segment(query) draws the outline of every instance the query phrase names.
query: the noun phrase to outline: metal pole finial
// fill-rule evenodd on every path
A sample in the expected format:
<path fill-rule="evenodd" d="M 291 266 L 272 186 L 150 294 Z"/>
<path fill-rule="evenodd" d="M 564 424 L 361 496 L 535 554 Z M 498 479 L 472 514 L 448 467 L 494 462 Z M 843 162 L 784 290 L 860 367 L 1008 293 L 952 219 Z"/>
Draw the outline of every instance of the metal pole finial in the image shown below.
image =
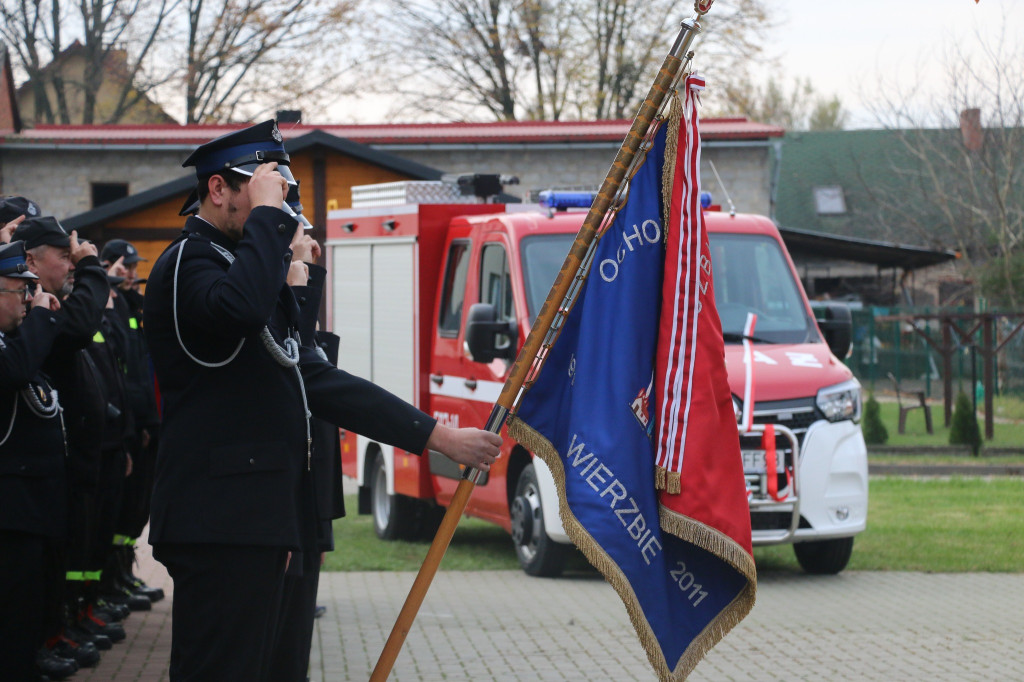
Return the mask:
<path fill-rule="evenodd" d="M 714 1 L 715 0 L 695 0 L 694 7 L 696 12 L 700 17 L 708 13 Z"/>

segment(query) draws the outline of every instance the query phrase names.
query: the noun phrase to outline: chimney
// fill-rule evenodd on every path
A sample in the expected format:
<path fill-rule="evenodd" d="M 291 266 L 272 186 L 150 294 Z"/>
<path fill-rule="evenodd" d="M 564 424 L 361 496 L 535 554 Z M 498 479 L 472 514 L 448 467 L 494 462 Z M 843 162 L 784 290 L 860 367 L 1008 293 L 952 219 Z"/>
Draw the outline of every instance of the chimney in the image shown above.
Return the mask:
<path fill-rule="evenodd" d="M 960 115 L 960 126 L 963 144 L 967 150 L 975 152 L 980 150 L 984 143 L 984 132 L 981 125 L 981 110 L 978 108 L 970 108 L 962 111 Z"/>
<path fill-rule="evenodd" d="M 278 110 L 276 116 L 278 124 L 296 124 L 301 123 L 302 115 L 301 110 Z"/>

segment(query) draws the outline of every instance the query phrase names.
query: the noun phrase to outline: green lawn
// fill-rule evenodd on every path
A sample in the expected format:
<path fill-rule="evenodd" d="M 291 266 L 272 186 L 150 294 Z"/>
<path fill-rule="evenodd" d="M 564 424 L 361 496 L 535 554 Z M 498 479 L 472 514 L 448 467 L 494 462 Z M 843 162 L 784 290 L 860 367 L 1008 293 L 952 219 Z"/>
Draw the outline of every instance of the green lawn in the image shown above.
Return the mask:
<path fill-rule="evenodd" d="M 898 422 L 899 408 L 895 402 L 880 402 L 880 415 L 890 437 L 885 445 L 898 446 L 931 445 L 936 446 L 949 445 L 949 429 L 943 425 L 943 408 L 941 401 L 931 406 L 934 434 L 927 434 L 923 409 L 916 409 L 907 414 L 906 434 L 898 434 Z M 994 437 L 991 441 L 983 440 L 983 447 L 1016 447 L 1024 449 L 1024 421 L 997 421 L 994 425 Z M 1016 419 L 1019 412 L 1020 401 L 1016 399 L 998 399 L 995 405 L 995 410 L 1000 419 Z M 979 412 L 978 421 L 980 430 L 984 435 L 984 416 Z M 1000 414 L 1000 407 L 1004 414 L 1013 416 L 1004 417 Z"/>
<path fill-rule="evenodd" d="M 884 477 L 870 480 L 868 530 L 857 537 L 849 570 L 905 570 L 943 572 L 983 571 L 990 572 L 1024 572 L 1024 479 L 1015 477 L 993 478 L 947 478 L 923 479 Z M 370 517 L 354 515 L 335 522 L 336 551 L 327 555 L 326 571 L 418 571 L 430 543 L 384 542 L 375 538 Z M 441 570 L 518 569 L 512 541 L 502 529 L 477 520 L 463 518 L 441 566 Z M 760 571 L 800 571 L 790 546 L 757 548 L 754 555 Z M 574 553 L 569 567 L 573 571 L 592 571 L 579 553 Z M 348 510 L 356 509 L 355 497 L 346 500 Z"/>
<path fill-rule="evenodd" d="M 856 538 L 849 570 L 894 570 L 944 572 L 1024 572 L 1024 479 L 1016 477 L 994 478 L 928 478 L 879 477 L 870 480 L 868 529 Z M 756 548 L 754 556 L 760 570 L 800 571 L 790 546 Z"/>

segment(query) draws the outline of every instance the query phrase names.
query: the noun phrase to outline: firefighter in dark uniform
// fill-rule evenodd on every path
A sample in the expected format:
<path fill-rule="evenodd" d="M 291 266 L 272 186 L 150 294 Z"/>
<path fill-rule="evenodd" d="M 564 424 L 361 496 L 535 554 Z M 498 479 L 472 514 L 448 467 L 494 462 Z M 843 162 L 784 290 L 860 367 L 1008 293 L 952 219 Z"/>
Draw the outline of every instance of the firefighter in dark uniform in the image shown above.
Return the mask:
<path fill-rule="evenodd" d="M 118 592 L 128 591 L 144 595 L 152 601 L 158 601 L 164 597 L 161 588 L 151 588 L 133 574 L 136 542 L 149 520 L 149 510 L 159 430 L 159 418 L 148 353 L 141 324 L 143 297 L 135 288 L 138 263 L 146 260 L 129 241 L 114 238 L 104 245 L 100 256 L 110 275 L 121 280 L 112 282 L 111 306 L 106 317 L 114 328 L 111 347 L 123 369 L 126 396 L 134 422 L 127 445 L 131 463 L 130 475 L 125 479 L 113 541 L 115 562 L 105 569 L 105 579 L 114 581 L 114 589 Z"/>
<path fill-rule="evenodd" d="M 64 339 L 86 335 L 97 322 L 102 306 L 94 288 L 78 286 L 64 302 L 45 292 L 33 293 L 37 277 L 26 266 L 24 242 L 16 241 L 0 247 L 0 413 L 5 427 L 0 442 L 0 596 L 0 669 L 7 680 L 37 680 L 36 655 L 48 633 L 54 628 L 63 585 L 61 551 L 66 530 L 66 445 L 59 398 L 41 368 L 50 355 L 58 351 Z M 77 666 L 69 660 L 58 674 L 70 674 Z M 81 257 L 82 266 L 99 266 L 92 249 L 92 262 Z M 32 304 L 26 315 L 26 303 Z"/>
<path fill-rule="evenodd" d="M 345 516 L 338 427 L 323 419 L 315 418 L 311 421 L 313 445 L 311 464 L 315 525 L 315 533 L 306 536 L 309 545 L 293 556 L 286 574 L 278 631 L 270 666 L 270 679 L 282 682 L 303 682 L 307 679 L 319 576 L 323 553 L 334 549 L 332 520 Z M 293 242 L 293 269 L 297 260 L 305 263 L 306 286 L 292 286 L 300 311 L 300 339 L 312 339 L 317 354 L 332 365 L 337 365 L 340 339 L 336 334 L 317 330 L 317 321 L 326 273 L 324 268 L 315 264 L 320 255 L 319 245 L 310 237 L 298 236 Z M 299 198 L 298 186 L 289 189 L 288 204 L 300 217 L 303 211 Z"/>
<path fill-rule="evenodd" d="M 197 169 L 199 212 L 187 220 L 184 232 L 156 261 L 147 284 L 143 322 L 162 395 L 164 411 L 152 504 L 150 542 L 173 578 L 171 680 L 265 680 L 289 551 L 302 549 L 301 538 L 316 522 L 307 516 L 310 481 L 311 437 L 308 411 L 333 413 L 332 422 L 360 423 L 360 432 L 418 453 L 428 445 L 464 463 L 487 468 L 498 452 L 497 436 L 482 431 L 435 428 L 435 420 L 366 381 L 332 376 L 310 347 L 309 370 L 297 362 L 303 355 L 297 340 L 298 305 L 285 283 L 297 221 L 282 209 L 290 178 L 282 138 L 273 120 L 224 136 L 199 147 L 184 163 Z"/>

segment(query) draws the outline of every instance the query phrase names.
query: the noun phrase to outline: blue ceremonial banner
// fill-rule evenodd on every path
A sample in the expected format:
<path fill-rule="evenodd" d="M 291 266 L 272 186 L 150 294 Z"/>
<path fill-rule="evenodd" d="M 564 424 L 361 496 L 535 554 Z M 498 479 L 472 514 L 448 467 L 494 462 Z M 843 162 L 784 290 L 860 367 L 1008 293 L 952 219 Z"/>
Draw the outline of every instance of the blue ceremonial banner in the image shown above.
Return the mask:
<path fill-rule="evenodd" d="M 662 125 L 642 167 L 631 180 L 628 202 L 599 241 L 586 281 L 539 373 L 510 422 L 509 433 L 547 463 L 559 489 L 561 520 L 569 536 L 618 592 L 652 665 L 662 680 L 681 680 L 687 676 L 708 649 L 748 612 L 753 603 L 752 558 L 746 575 L 713 551 L 718 545 L 684 540 L 662 529 L 659 492 L 656 488 L 656 359 L 665 255 L 661 187 L 668 125 Z M 737 434 L 723 433 L 722 439 L 733 438 L 738 467 L 739 455 Z M 743 496 L 741 514 L 750 516 Z"/>

